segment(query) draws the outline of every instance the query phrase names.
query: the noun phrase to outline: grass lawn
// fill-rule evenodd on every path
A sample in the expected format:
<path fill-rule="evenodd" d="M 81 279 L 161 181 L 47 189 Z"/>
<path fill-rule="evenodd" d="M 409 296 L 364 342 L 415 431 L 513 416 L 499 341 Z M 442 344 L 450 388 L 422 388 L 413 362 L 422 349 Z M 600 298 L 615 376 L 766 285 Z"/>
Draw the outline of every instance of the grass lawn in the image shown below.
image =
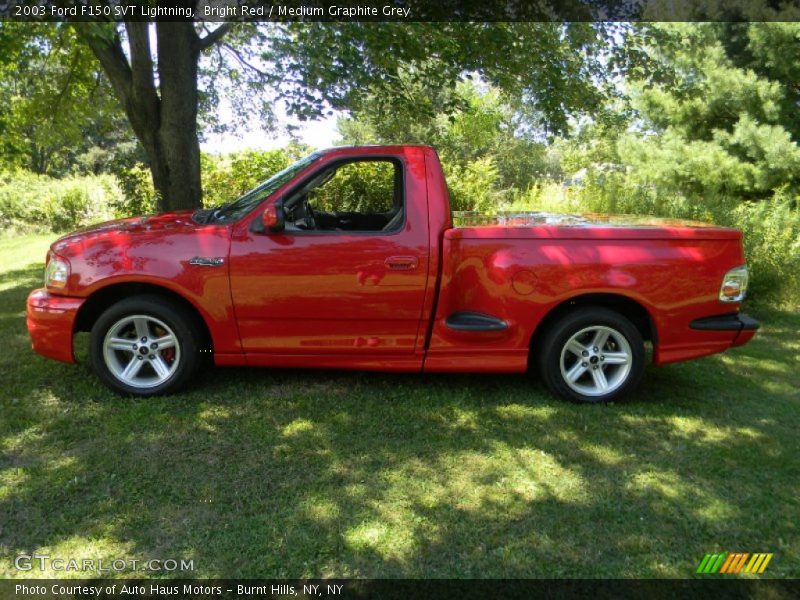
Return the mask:
<path fill-rule="evenodd" d="M 86 365 L 86 339 L 77 344 L 84 363 L 70 366 L 46 360 L 31 352 L 24 320 L 24 301 L 29 290 L 40 285 L 47 237 L 0 239 L 0 489 L 0 577 L 16 576 L 10 560 L 19 553 L 43 553 L 62 558 L 194 559 L 196 577 L 690 577 L 707 551 L 774 552 L 764 577 L 800 577 L 800 316 L 786 312 L 752 311 L 764 324 L 754 342 L 726 354 L 658 369 L 650 368 L 639 391 L 626 402 L 602 406 L 575 406 L 550 397 L 538 382 L 523 376 L 432 376 L 298 371 L 219 369 L 205 375 L 187 394 L 148 400 L 121 399 L 103 388 Z"/>

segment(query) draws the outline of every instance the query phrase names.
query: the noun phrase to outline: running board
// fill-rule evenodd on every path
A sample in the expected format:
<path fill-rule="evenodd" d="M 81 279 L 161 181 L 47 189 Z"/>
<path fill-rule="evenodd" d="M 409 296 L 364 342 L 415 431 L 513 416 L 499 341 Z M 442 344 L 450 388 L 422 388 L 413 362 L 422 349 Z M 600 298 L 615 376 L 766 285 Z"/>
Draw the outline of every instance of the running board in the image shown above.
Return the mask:
<path fill-rule="evenodd" d="M 445 324 L 448 328 L 459 331 L 474 332 L 494 332 L 506 330 L 509 326 L 506 322 L 496 317 L 476 312 L 456 312 L 451 315 L 445 320 Z"/>

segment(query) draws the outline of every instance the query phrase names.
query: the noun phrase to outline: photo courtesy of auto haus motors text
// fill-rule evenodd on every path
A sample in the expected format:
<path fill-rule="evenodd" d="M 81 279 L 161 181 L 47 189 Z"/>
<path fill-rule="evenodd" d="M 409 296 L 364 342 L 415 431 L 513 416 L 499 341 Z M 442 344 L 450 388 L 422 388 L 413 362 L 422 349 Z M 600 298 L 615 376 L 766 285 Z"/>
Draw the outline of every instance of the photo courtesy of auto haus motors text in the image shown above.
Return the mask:
<path fill-rule="evenodd" d="M 341 597 L 345 584 L 327 583 L 291 584 L 279 583 L 263 585 L 245 584 L 228 585 L 194 584 L 174 584 L 167 582 L 153 583 L 123 582 L 102 585 L 83 585 L 79 583 L 51 583 L 46 585 L 36 584 L 14 584 L 14 594 L 19 597 L 56 598 L 100 598 L 109 597 L 132 598 L 159 597 L 175 598 L 198 597 L 202 598 L 225 597 L 267 597 L 284 598 L 291 597 L 314 598 L 330 598 Z"/>

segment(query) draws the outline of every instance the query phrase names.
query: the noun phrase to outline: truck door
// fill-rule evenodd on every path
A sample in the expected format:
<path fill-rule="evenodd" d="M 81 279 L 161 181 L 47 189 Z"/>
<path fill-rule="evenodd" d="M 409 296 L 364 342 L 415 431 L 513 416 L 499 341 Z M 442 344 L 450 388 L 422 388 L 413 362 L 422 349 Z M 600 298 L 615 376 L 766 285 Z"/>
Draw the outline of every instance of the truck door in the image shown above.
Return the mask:
<path fill-rule="evenodd" d="M 381 155 L 333 153 L 320 161 L 315 170 L 283 195 L 286 229 L 279 233 L 254 233 L 249 229 L 237 231 L 233 236 L 230 259 L 231 289 L 244 352 L 291 355 L 359 354 L 364 355 L 412 355 L 415 351 L 428 278 L 429 244 L 424 160 L 420 148 L 399 149 L 397 154 Z"/>

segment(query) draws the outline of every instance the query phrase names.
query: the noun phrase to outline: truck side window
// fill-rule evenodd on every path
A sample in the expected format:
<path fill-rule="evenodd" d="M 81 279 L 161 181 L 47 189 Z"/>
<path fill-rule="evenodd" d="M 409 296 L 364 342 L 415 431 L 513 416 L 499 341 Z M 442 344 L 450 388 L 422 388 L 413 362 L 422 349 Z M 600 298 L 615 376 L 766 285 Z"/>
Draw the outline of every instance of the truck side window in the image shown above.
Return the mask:
<path fill-rule="evenodd" d="M 361 231 L 390 232 L 400 230 L 404 221 L 404 208 L 402 167 L 399 162 L 388 158 L 350 161 L 336 165 L 325 171 L 316 174 L 289 197 L 285 204 L 287 223 L 293 223 L 299 230 L 333 231 Z"/>

